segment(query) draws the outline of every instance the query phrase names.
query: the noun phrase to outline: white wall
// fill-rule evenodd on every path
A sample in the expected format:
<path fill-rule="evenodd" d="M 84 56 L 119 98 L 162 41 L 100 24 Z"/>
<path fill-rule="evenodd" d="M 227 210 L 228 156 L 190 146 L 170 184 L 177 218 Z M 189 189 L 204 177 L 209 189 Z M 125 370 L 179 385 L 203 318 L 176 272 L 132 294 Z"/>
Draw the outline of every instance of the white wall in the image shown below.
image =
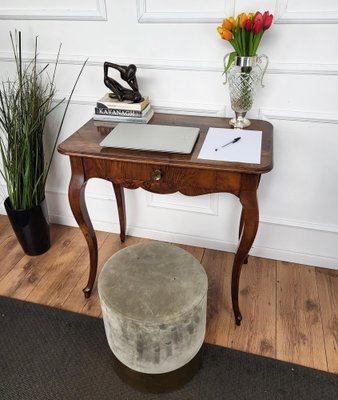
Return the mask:
<path fill-rule="evenodd" d="M 216 29 L 222 18 L 244 11 L 269 10 L 275 15 L 275 23 L 263 39 L 259 51 L 269 56 L 270 64 L 263 89 L 258 93 L 249 117 L 269 120 L 274 126 L 274 170 L 262 178 L 259 194 L 261 223 L 252 254 L 270 258 L 285 260 L 338 269 L 338 212 L 337 208 L 338 188 L 338 97 L 338 54 L 336 40 L 338 36 L 338 5 L 336 0 L 251 0 L 249 9 L 245 0 L 129 0 L 57 0 L 2 0 L 0 4 L 0 71 L 2 79 L 9 74 L 13 66 L 8 31 L 16 29 L 21 30 L 24 37 L 24 49 L 31 55 L 35 35 L 39 35 L 40 60 L 53 61 L 60 41 L 63 45 L 61 63 L 58 73 L 59 97 L 67 95 L 83 60 L 89 56 L 89 61 L 75 95 L 62 134 L 62 141 L 91 117 L 96 100 L 107 91 L 103 83 L 103 61 L 138 65 L 138 79 L 141 93 L 150 96 L 154 109 L 170 113 L 189 113 L 214 116 L 232 115 L 229 100 L 228 87 L 223 86 L 222 61 L 224 54 L 231 50 L 230 46 L 219 38 Z M 154 195 L 140 190 L 127 192 L 127 206 L 128 234 L 234 251 L 236 247 L 237 227 L 240 209 L 236 198 L 226 194 L 210 195 L 192 198 L 178 194 L 164 196 Z M 48 204 L 51 220 L 58 223 L 75 225 L 68 205 L 67 192 L 70 170 L 68 158 L 57 154 L 48 185 Z M 88 183 L 87 192 L 88 206 L 95 228 L 103 230 L 118 232 L 116 205 L 110 183 L 94 180 Z M 50 133 L 55 132 L 55 124 L 50 123 Z"/>

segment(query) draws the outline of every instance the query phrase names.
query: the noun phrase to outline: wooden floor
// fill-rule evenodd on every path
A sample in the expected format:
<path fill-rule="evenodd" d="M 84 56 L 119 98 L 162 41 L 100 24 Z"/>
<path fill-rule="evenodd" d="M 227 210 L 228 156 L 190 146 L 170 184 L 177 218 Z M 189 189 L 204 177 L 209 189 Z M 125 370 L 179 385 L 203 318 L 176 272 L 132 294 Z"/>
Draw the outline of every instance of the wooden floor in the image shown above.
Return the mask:
<path fill-rule="evenodd" d="M 249 257 L 249 263 L 243 267 L 240 291 L 240 305 L 243 316 L 241 327 L 235 325 L 231 308 L 230 281 L 233 254 L 224 252 L 186 246 L 181 246 L 200 260 L 206 271 L 209 279 L 207 337 L 208 342 L 299 364 L 331 372 L 338 373 L 338 271 L 331 270 L 253 257 Z M 85 241 L 79 229 L 53 224 L 51 228 L 53 246 L 47 253 L 37 257 L 25 256 L 17 242 L 6 216 L 0 216 L 0 295 L 31 301 L 95 316 L 101 315 L 96 286 L 90 299 L 85 299 L 81 291 L 87 282 L 89 259 Z M 118 235 L 109 233 L 97 232 L 99 247 L 99 268 L 116 251 L 126 246 L 147 240 L 128 236 L 125 244 L 121 244 Z"/>

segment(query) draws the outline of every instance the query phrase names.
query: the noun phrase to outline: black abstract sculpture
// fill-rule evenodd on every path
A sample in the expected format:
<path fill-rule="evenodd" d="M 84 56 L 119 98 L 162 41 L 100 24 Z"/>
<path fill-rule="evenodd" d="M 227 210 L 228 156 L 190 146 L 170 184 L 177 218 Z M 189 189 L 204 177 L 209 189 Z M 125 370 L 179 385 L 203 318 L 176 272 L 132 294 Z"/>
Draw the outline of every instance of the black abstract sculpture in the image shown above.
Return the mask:
<path fill-rule="evenodd" d="M 138 103 L 144 100 L 139 91 L 136 76 L 137 67 L 133 63 L 127 66 L 123 66 L 108 62 L 104 62 L 104 84 L 113 92 L 108 95 L 112 98 L 116 98 L 120 101 L 128 100 L 133 102 Z M 109 68 L 113 68 L 119 71 L 121 76 L 122 80 L 126 81 L 132 89 L 126 88 L 119 83 L 115 80 L 108 76 L 108 72 Z"/>

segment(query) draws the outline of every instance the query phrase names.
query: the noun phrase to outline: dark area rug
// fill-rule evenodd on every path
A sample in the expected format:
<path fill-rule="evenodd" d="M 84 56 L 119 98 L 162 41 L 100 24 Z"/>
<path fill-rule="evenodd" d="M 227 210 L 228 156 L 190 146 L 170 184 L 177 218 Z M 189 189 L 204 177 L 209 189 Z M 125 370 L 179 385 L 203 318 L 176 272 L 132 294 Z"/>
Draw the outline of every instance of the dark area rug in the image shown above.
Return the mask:
<path fill-rule="evenodd" d="M 163 394 L 145 394 L 132 389 L 121 381 L 114 372 L 112 354 L 107 344 L 102 319 L 95 318 L 0 296 L 0 400 L 87 400 L 154 400 L 158 399 L 169 400 L 263 400 L 267 399 L 308 400 L 338 400 L 338 375 L 323 372 L 287 363 L 207 344 L 203 347 L 203 366 L 192 380 L 182 388 L 174 392 Z"/>

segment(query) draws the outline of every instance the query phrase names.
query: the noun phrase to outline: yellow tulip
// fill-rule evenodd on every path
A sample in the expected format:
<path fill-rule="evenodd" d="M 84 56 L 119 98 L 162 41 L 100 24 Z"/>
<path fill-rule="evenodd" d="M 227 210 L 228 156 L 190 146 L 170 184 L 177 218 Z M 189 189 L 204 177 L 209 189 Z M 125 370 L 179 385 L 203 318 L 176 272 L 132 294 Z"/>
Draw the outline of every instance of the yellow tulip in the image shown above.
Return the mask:
<path fill-rule="evenodd" d="M 236 29 L 238 23 L 237 22 L 237 18 L 235 19 L 232 17 L 230 17 L 229 20 Z"/>

